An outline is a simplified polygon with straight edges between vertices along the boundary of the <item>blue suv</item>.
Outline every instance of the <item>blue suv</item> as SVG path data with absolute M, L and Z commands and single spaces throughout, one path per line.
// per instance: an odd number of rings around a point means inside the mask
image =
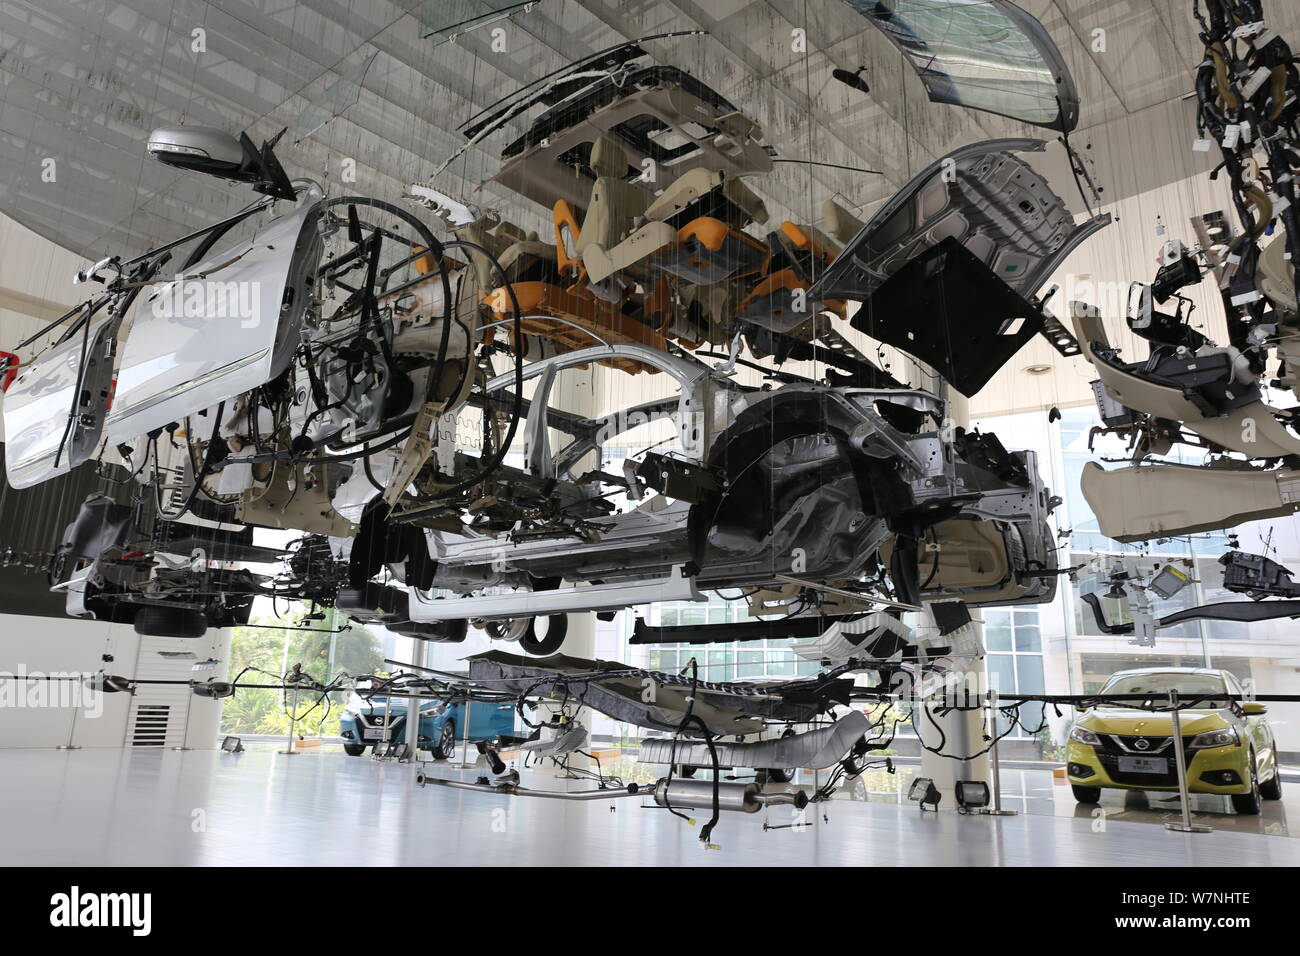
M 475 703 L 467 707 L 464 702 L 451 703 L 435 700 L 421 702 L 418 749 L 432 751 L 435 759 L 449 759 L 454 756 L 458 741 L 465 738 L 465 721 L 469 715 L 468 739 L 472 742 L 486 741 L 514 734 L 515 706 L 510 703 Z M 383 697 L 362 698 L 354 695 L 340 718 L 340 736 L 344 739 L 344 751 L 351 756 L 362 756 L 368 747 L 378 747 L 384 739 L 385 719 L 391 721 L 387 738 L 392 743 L 402 745 L 405 740 L 405 726 L 409 701 L 404 698 L 393 698 L 391 713 L 386 715 L 387 698 Z

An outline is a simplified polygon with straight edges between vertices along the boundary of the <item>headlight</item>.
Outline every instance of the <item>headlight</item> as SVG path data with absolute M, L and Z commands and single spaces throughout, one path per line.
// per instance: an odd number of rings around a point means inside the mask
M 1069 735 L 1070 739 L 1083 744 L 1096 747 L 1101 745 L 1101 741 L 1098 735 L 1092 731 L 1081 726 L 1074 726 L 1071 730 Z
M 1195 736 L 1188 745 L 1188 749 L 1195 750 L 1206 749 L 1227 746 L 1234 746 L 1239 744 L 1239 738 L 1235 729 L 1231 727 L 1202 733 Z

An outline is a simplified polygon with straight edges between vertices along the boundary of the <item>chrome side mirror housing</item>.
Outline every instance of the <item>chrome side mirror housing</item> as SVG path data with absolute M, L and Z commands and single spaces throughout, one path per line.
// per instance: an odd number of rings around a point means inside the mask
M 255 191 L 277 198 L 295 200 L 295 193 L 273 150 L 283 131 L 257 148 L 244 132 L 237 138 L 223 130 L 207 127 L 178 126 L 156 129 L 149 135 L 146 148 L 149 154 L 159 161 L 175 168 L 194 171 L 252 185 Z

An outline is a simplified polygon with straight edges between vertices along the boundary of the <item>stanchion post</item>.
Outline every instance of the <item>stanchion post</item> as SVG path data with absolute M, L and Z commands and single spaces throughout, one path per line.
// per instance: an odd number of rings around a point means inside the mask
M 403 759 L 413 763 L 418 763 L 420 722 L 423 699 L 417 692 L 412 692 L 407 699 L 407 706 L 404 731 L 406 753 Z
M 990 754 L 991 783 L 993 806 L 980 808 L 979 812 L 986 815 L 1005 816 L 1017 815 L 1017 811 L 1002 808 L 1001 801 L 1000 769 L 998 744 L 999 740 L 997 721 L 997 709 L 998 695 L 996 690 L 990 688 L 986 697 L 988 712 L 988 723 L 991 742 Z
M 377 744 L 375 751 L 376 758 L 385 760 L 389 757 L 391 748 L 392 704 L 391 687 L 385 699 L 385 711 L 384 724 L 381 735 L 382 754 Z
M 279 752 L 283 755 L 293 755 L 297 753 L 294 749 L 294 741 L 299 700 L 300 691 L 299 687 L 295 685 L 293 689 L 289 730 L 286 750 Z
M 191 710 L 195 698 L 192 692 L 189 696 L 186 707 L 182 731 L 182 739 L 179 745 L 171 748 L 174 751 L 188 751 L 192 749 L 188 747 L 187 743 L 188 739 L 188 727 Z
M 466 700 L 465 705 L 465 717 L 462 738 L 462 754 L 460 762 L 450 765 L 459 769 L 469 769 L 477 766 L 477 762 L 471 763 L 469 759 L 470 727 L 473 700 Z
M 69 751 L 81 749 L 81 746 L 73 744 L 77 722 L 77 718 L 80 707 L 75 705 L 72 707 L 72 718 L 67 743 L 58 746 L 56 749 L 65 751 Z
M 1179 832 L 1198 833 L 1211 832 L 1213 827 L 1192 823 L 1186 775 L 1186 762 L 1181 731 L 1180 706 L 1177 690 L 1171 690 L 1169 694 L 1169 703 L 1171 708 L 1172 734 L 1171 744 L 1174 750 L 1176 772 L 1181 808 L 1181 822 L 1165 823 L 1166 828 Z

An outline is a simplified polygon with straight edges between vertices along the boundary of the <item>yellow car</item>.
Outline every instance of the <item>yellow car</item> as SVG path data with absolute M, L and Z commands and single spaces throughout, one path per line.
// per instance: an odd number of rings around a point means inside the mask
M 1230 795 L 1233 808 L 1240 814 L 1258 814 L 1262 799 L 1281 799 L 1281 782 L 1274 736 L 1264 716 L 1267 709 L 1263 702 L 1230 700 L 1245 696 L 1240 682 L 1229 671 L 1205 668 L 1169 667 L 1128 670 L 1115 673 L 1099 693 L 1103 695 L 1154 694 L 1158 702 L 1174 689 L 1182 700 L 1202 702 L 1180 713 L 1189 792 Z M 1084 710 L 1071 727 L 1067 751 L 1068 775 L 1075 798 L 1082 803 L 1097 803 L 1103 788 L 1177 791 L 1177 782 L 1170 713 L 1137 708 L 1136 704 L 1105 703 Z

